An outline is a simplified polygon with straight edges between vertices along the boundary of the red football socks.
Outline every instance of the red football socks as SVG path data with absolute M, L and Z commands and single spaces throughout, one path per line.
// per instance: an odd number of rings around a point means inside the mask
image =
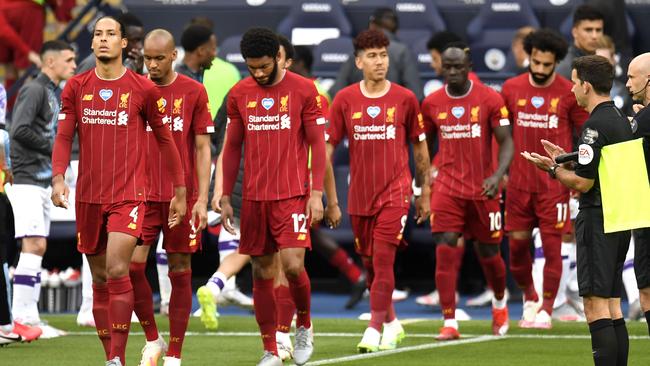
M 170 298 L 169 311 L 170 330 L 169 341 L 169 347 L 166 355 L 172 357 L 181 359 L 181 352 L 184 338 L 187 328 L 192 306 L 192 292 L 191 281 L 192 271 L 190 269 L 180 272 L 169 272 L 169 276 L 172 286 L 172 290 Z
M 277 356 L 278 355 L 275 335 L 276 329 L 276 302 L 274 292 L 274 279 L 253 279 L 253 294 L 255 317 L 259 327 L 263 343 L 264 350 L 272 353 Z
M 284 333 L 289 333 L 294 314 L 296 313 L 296 308 L 289 287 L 282 285 L 275 288 L 275 293 L 277 313 L 277 331 Z
M 550 233 L 542 232 L 542 239 L 545 262 L 543 273 L 543 301 L 541 309 L 546 311 L 550 316 L 552 313 L 553 307 L 560 283 L 562 272 L 561 241 L 561 236 L 559 233 L 555 232 Z
M 361 275 L 361 271 L 343 248 L 338 248 L 334 253 L 329 259 L 329 263 L 340 271 L 352 283 L 356 283 Z
M 311 326 L 310 312 L 311 298 L 311 287 L 310 280 L 305 269 L 295 278 L 287 277 L 289 283 L 289 287 L 296 309 L 297 318 L 296 323 L 297 328 L 301 327 L 310 328 Z
M 537 302 L 539 300 L 538 295 L 535 290 L 532 275 L 532 262 L 531 251 L 532 239 L 523 239 L 525 240 L 509 238 L 510 252 L 510 270 L 515 281 L 524 294 L 524 300 Z
M 504 260 L 498 252 L 497 254 L 487 258 L 479 257 L 479 261 L 482 267 L 489 287 L 493 290 L 495 298 L 498 300 L 502 300 L 505 294 L 506 282 L 506 272 Z
M 118 356 L 124 365 L 125 363 L 125 350 L 128 339 L 134 303 L 134 297 L 133 290 L 129 276 L 124 276 L 116 279 L 108 279 L 107 283 L 109 294 L 109 319 L 111 326 L 110 332 L 111 338 L 111 350 L 109 360 Z
M 146 263 L 139 263 L 131 262 L 129 268 L 129 274 L 134 291 L 134 310 L 144 331 L 146 340 L 149 341 L 154 341 L 158 339 L 159 335 L 154 316 L 153 305 L 152 291 L 145 273 Z
M 109 359 L 111 348 L 111 338 L 108 308 L 109 310 L 109 292 L 106 284 L 95 284 L 94 282 L 92 286 L 93 290 L 93 308 L 92 310 L 95 322 L 97 334 L 103 346 L 107 361 Z
M 390 243 L 375 240 L 374 244 L 372 261 L 373 265 L 374 275 L 370 289 L 370 299 L 371 319 L 368 325 L 381 333 L 383 323 L 387 321 L 389 310 L 392 305 L 392 293 L 395 285 L 394 272 L 394 262 L 396 250 L 396 246 Z M 394 319 L 394 309 L 391 317 Z
M 459 249 L 443 243 L 436 245 L 436 260 L 435 279 L 436 285 L 439 295 L 441 308 L 444 319 L 455 319 L 456 300 L 455 295 L 457 285 Z

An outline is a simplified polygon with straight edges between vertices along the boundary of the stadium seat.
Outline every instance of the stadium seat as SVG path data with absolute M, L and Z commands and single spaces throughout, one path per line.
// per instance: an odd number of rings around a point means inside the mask
M 312 66 L 312 70 L 313 74 L 319 77 L 331 77 L 335 78 L 342 64 L 346 62 L 349 57 L 353 57 L 353 52 L 354 50 L 351 37 L 338 37 L 324 40 L 314 48 L 314 62 Z
M 426 38 L 422 38 L 413 44 L 411 48 L 413 52 L 417 65 L 418 71 L 422 77 L 427 78 L 436 77 L 435 72 L 431 67 L 431 56 L 429 51 L 427 48 L 428 37 Z
M 350 218 L 347 212 L 349 177 L 349 172 L 350 170 L 348 165 L 343 165 L 341 166 L 335 166 L 334 171 L 335 180 L 339 204 L 342 214 L 341 222 L 339 227 L 335 229 L 324 229 L 333 237 L 335 241 L 342 245 L 353 245 L 354 241 L 354 235 L 351 226 Z
M 474 72 L 501 72 L 507 69 L 506 68 L 510 46 L 505 46 L 497 47 L 490 45 L 476 44 L 470 47 L 471 53 L 471 58 L 473 65 L 472 67 Z
M 240 51 L 240 43 L 242 35 L 237 35 L 226 38 L 223 42 L 221 42 L 218 48 L 218 56 L 235 65 L 240 72 L 243 73 L 247 72 L 247 67 L 243 58 Z
M 566 14 L 573 13 L 573 9 L 584 2 L 583 0 L 562 0 L 558 1 L 554 0 L 553 1 L 545 0 L 530 0 L 530 3 L 533 8 L 542 27 L 554 29 L 559 29 L 561 24 L 565 18 Z
M 420 39 L 424 38 L 428 39 L 432 34 L 446 29 L 446 25 L 433 0 L 414 0 L 410 1 L 400 0 L 389 0 L 390 5 L 395 11 L 399 20 L 399 29 L 397 33 L 397 38 L 408 45 L 412 45 Z
M 290 38 L 294 45 L 314 45 L 319 44 L 322 40 L 330 38 L 337 38 L 341 36 L 350 36 L 351 32 L 351 25 L 345 14 L 341 3 L 337 0 L 300 0 L 293 3 L 286 18 L 278 25 L 278 32 Z
M 510 47 L 512 39 L 516 30 L 524 26 L 532 26 L 539 29 L 539 22 L 534 13 L 532 8 L 527 0 L 487 0 L 477 15 L 467 26 L 467 35 L 471 47 L 481 46 L 484 47 L 492 47 L 503 49 Z

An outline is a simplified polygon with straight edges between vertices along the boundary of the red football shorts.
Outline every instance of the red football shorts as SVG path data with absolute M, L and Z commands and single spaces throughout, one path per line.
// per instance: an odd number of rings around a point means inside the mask
M 529 231 L 538 226 L 542 232 L 552 231 L 558 231 L 561 233 L 566 233 L 571 231 L 571 227 L 569 209 L 569 202 L 570 196 L 568 192 L 551 192 L 535 193 L 523 191 L 512 187 L 508 187 L 506 195 L 506 201 L 505 222 L 506 231 Z
M 431 233 L 450 232 L 467 234 L 468 236 L 477 240 L 481 243 L 496 244 L 500 243 L 503 235 L 502 226 L 502 222 L 499 199 L 477 200 L 466 199 L 452 196 L 438 192 L 433 192 L 431 198 Z
M 77 241 L 77 247 L 79 252 L 92 255 L 105 253 L 107 244 L 108 233 L 113 232 L 118 232 L 127 234 L 141 240 L 142 230 L 142 224 L 144 220 L 145 212 L 145 203 L 141 201 L 124 201 L 111 204 L 99 204 L 87 203 L 76 201 L 75 205 L 76 213 Z
M 408 209 L 399 207 L 384 207 L 376 214 L 372 216 L 368 216 L 350 215 L 352 228 L 355 238 L 354 246 L 357 253 L 362 256 L 369 257 L 373 255 L 373 244 L 375 240 L 379 240 L 393 244 L 397 246 L 401 245 L 406 246 L 406 242 L 403 239 L 403 234 L 407 219 Z
M 168 225 L 169 208 L 170 202 L 146 202 L 146 212 L 143 225 L 142 233 L 143 245 L 154 245 L 157 238 L 162 230 L 163 238 L 163 247 L 167 253 L 194 253 L 200 248 L 201 242 L 201 233 L 196 231 L 190 223 L 191 217 L 191 211 L 195 202 L 187 201 L 187 214 L 178 226 L 170 229 Z
M 306 216 L 306 205 L 308 200 L 308 196 L 300 196 L 276 201 L 252 201 L 243 199 L 241 211 L 240 228 L 241 235 L 239 249 L 239 253 L 254 256 L 261 256 L 274 253 L 280 250 L 288 248 L 306 248 L 311 249 L 311 244 L 309 231 L 310 221 Z
M 45 23 L 45 12 L 44 7 L 32 1 L 23 1 L 19 3 L 12 2 L 11 5 L 5 4 L 4 9 L 0 8 L 9 24 L 29 47 L 32 51 L 39 52 L 43 43 L 43 31 Z M 19 69 L 27 69 L 31 64 L 26 54 L 22 54 L 15 52 L 12 48 L 4 46 L 0 48 L 0 63 L 12 63 Z

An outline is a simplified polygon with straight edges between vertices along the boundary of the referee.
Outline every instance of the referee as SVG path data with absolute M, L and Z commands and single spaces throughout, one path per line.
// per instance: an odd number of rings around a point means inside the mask
M 634 117 L 632 123 L 632 128 L 636 137 L 644 137 L 644 148 L 646 156 L 646 164 L 650 164 L 650 108 L 647 108 L 650 103 L 650 94 L 647 87 L 650 83 L 650 53 L 644 53 L 634 58 L 629 65 L 628 70 L 628 79 L 626 86 L 634 102 L 640 103 L 644 106 Z M 650 334 L 650 228 L 634 229 L 633 234 L 635 240 L 634 269 L 640 296 L 640 304 L 646 318 L 649 332 Z M 648 165 L 648 170 L 650 173 L 650 165 Z
M 591 335 L 593 360 L 596 366 L 627 365 L 629 343 L 628 335 L 620 305 L 620 295 L 622 287 L 622 270 L 630 239 L 630 230 L 605 234 L 598 169 L 601 149 L 605 146 L 630 140 L 634 138 L 629 121 L 614 104 L 609 96 L 614 76 L 613 66 L 602 56 L 584 56 L 574 60 L 572 67 L 573 92 L 579 105 L 590 113 L 589 119 L 585 122 L 579 143 L 578 163 L 574 172 L 564 165 L 559 165 L 554 162 L 555 157 L 565 153 L 561 148 L 547 141 L 541 140 L 549 157 L 523 152 L 523 156 L 566 186 L 580 192 L 580 210 L 576 223 L 576 231 L 579 293 L 584 299 L 585 312 Z

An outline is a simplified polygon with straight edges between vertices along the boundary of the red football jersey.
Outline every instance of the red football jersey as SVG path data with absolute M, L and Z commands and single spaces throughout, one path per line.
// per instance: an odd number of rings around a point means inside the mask
M 484 84 L 473 81 L 470 90 L 464 96 L 453 97 L 448 94 L 445 87 L 426 97 L 422 104 L 422 112 L 427 130 L 437 132 L 439 144 L 438 152 L 434 161 L 439 170 L 433 189 L 449 195 L 467 199 L 477 200 L 488 199 L 481 194 L 483 181 L 494 173 L 494 165 L 492 159 L 492 147 L 493 129 L 499 126 L 509 126 L 508 112 L 500 95 L 495 91 Z
M 546 154 L 540 140 L 545 139 L 564 148 L 567 152 L 572 150 L 572 140 L 574 132 L 579 133 L 582 125 L 589 116 L 587 112 L 577 104 L 575 97 L 571 91 L 572 83 L 558 74 L 550 85 L 546 87 L 538 87 L 531 84 L 528 72 L 507 80 L 502 86 L 502 95 L 509 111 L 513 131 L 514 155 L 509 174 L 509 183 L 521 190 L 530 192 L 563 191 L 569 190 L 558 181 L 551 179 L 549 175 L 540 170 L 520 155 L 521 151 L 536 152 L 546 157 Z
M 244 131 L 244 177 L 242 193 L 244 199 L 255 201 L 280 200 L 307 194 L 309 189 L 310 173 L 308 166 L 308 152 L 309 146 L 305 134 L 305 126 L 317 125 L 324 130 L 326 121 L 321 112 L 322 99 L 312 81 L 287 70 L 282 80 L 274 86 L 261 86 L 251 77 L 244 78 L 232 88 L 228 96 L 227 104 L 229 129 L 235 124 Z M 224 194 L 230 189 L 224 186 Z
M 187 198 L 195 200 L 198 196 L 198 180 L 196 170 L 195 135 L 214 133 L 215 128 L 209 110 L 207 93 L 203 85 L 181 74 L 177 74 L 176 78 L 171 84 L 157 87 L 162 94 L 164 110 L 163 122 L 171 131 L 183 165 L 187 192 Z M 165 162 L 149 125 L 147 131 L 147 171 L 149 179 L 147 201 L 168 202 L 174 197 L 174 187 L 164 170 Z
M 335 147 L 345 136 L 349 141 L 350 167 L 350 177 L 348 207 L 349 214 L 366 216 L 375 214 L 383 207 L 408 207 L 412 193 L 411 184 L 412 178 L 408 164 L 409 158 L 408 153 L 409 141 L 421 141 L 425 139 L 424 126 L 417 99 L 411 91 L 395 83 L 391 83 L 387 93 L 379 97 L 368 97 L 363 94 L 360 83 L 355 83 L 338 92 L 330 108 L 330 125 L 325 139 Z
M 144 201 L 147 193 L 146 158 L 146 120 L 153 130 L 159 142 L 166 147 L 164 159 L 171 168 L 169 179 L 173 182 L 173 186 L 184 186 L 182 166 L 170 132 L 162 123 L 164 109 L 162 96 L 153 82 L 127 69 L 121 77 L 111 80 L 100 79 L 93 69 L 69 79 L 62 94 L 62 105 L 53 155 L 53 175 L 64 174 L 69 163 L 71 142 L 76 130 L 79 136 L 79 170 L 76 188 L 76 200 L 80 202 L 102 204 L 129 200 Z

